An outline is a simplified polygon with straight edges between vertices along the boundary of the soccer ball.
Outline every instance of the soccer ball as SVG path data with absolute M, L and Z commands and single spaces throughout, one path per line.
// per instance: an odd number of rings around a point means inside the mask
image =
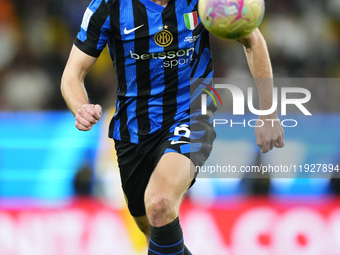
M 265 10 L 264 0 L 199 0 L 198 7 L 199 14 L 202 23 L 211 34 L 223 39 L 239 39 L 247 36 L 259 26 L 263 18 Z

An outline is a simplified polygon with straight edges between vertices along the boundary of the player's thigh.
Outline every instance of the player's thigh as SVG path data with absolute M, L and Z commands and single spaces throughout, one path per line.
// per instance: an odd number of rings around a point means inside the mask
M 160 199 L 165 199 L 170 206 L 175 206 L 177 211 L 184 195 L 187 190 L 190 186 L 192 182 L 194 177 L 190 175 L 190 168 L 193 167 L 193 164 L 189 158 L 179 153 L 169 152 L 162 156 L 150 178 L 148 185 L 145 192 L 145 201 L 146 205 L 151 204 L 156 202 Z

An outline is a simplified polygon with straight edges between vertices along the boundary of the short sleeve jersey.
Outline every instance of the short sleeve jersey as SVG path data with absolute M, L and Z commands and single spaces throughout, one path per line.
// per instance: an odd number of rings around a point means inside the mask
M 116 112 L 110 124 L 109 131 L 109 136 L 118 140 L 137 143 L 162 129 L 167 128 L 172 124 L 188 117 L 190 113 L 190 79 L 209 78 L 213 77 L 213 69 L 209 43 L 209 33 L 204 28 L 199 18 L 197 8 L 198 0 L 170 0 L 167 6 L 163 7 L 149 0 L 93 0 L 86 10 L 77 36 L 74 43 L 83 52 L 94 57 L 98 57 L 103 49 L 108 46 L 118 79 L 118 86 L 116 104 Z

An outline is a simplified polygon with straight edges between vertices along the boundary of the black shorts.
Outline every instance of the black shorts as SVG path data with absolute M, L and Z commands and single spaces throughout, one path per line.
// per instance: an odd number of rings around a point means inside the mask
M 144 194 L 151 175 L 157 164 L 163 155 L 169 152 L 174 152 L 182 154 L 191 159 L 195 166 L 202 166 L 210 154 L 213 142 L 216 136 L 213 126 L 206 119 L 198 120 L 193 120 L 187 119 L 174 124 L 168 129 L 164 129 L 138 144 L 131 143 L 115 140 L 115 148 L 117 152 L 118 162 L 120 171 L 122 186 L 129 210 L 132 216 L 141 216 L 146 214 L 144 202 Z M 195 178 L 192 183 L 194 184 Z

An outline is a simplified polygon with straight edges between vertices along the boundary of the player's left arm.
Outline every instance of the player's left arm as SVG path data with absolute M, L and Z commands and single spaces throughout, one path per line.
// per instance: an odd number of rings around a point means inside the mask
M 257 29 L 251 34 L 245 38 L 237 40 L 244 45 L 245 53 L 251 73 L 255 80 L 259 97 L 260 106 L 260 110 L 266 110 L 270 109 L 272 105 L 273 85 L 273 75 L 271 63 L 266 42 L 260 31 Z M 268 120 L 278 119 L 276 109 L 273 114 L 259 116 L 257 126 L 260 126 L 263 120 L 264 126 L 255 128 L 255 134 L 257 143 L 260 148 L 262 153 L 265 153 L 274 148 L 274 146 L 280 148 L 284 146 L 284 131 L 279 121 L 265 121 Z

